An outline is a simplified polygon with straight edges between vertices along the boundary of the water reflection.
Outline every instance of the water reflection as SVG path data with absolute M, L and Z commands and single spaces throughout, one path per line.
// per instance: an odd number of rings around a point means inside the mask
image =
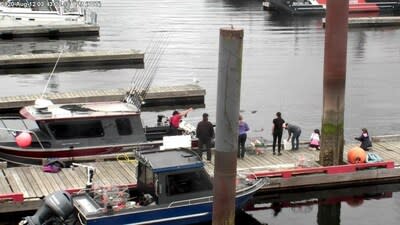
M 302 224 L 333 225 L 348 224 L 352 223 L 357 224 L 361 221 L 365 224 L 370 224 L 365 222 L 363 212 L 372 206 L 381 208 L 382 211 L 394 211 L 398 210 L 400 203 L 399 193 L 400 189 L 400 183 L 396 184 L 388 184 L 373 186 L 356 187 L 326 190 L 297 192 L 295 193 L 272 193 L 256 196 L 246 209 L 246 211 L 262 223 L 275 224 Z M 397 213 L 389 214 L 385 218 L 390 221 L 394 221 L 398 219 Z M 395 206 L 393 210 L 392 204 Z
M 341 205 L 340 203 L 336 203 L 334 204 L 322 204 L 318 205 L 318 210 L 317 221 L 318 225 L 339 225 L 340 223 L 340 215 Z
M 38 38 L 17 38 L 9 40 L 0 40 L 0 55 L 14 55 L 25 54 L 52 53 L 58 53 L 62 48 L 66 52 L 82 51 L 89 47 L 96 47 L 99 41 L 99 38 L 94 36 L 85 36 L 81 37 L 68 37 L 60 39 Z

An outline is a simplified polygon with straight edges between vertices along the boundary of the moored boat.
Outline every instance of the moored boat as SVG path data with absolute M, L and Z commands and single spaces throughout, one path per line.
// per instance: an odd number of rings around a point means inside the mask
M 127 192 L 119 190 L 113 191 L 99 188 L 91 189 L 85 192 L 72 194 L 63 191 L 54 193 L 46 197 L 43 206 L 32 216 L 24 218 L 20 224 L 29 225 L 74 224 L 78 223 L 89 225 L 116 224 L 191 224 L 209 221 L 212 219 L 213 187 L 212 179 L 206 171 L 202 160 L 192 151 L 185 149 L 175 149 L 162 151 L 148 151 L 140 153 L 137 157 L 138 161 L 137 174 L 137 187 L 135 191 Z M 236 190 L 236 208 L 242 208 L 258 189 L 267 184 L 267 179 L 251 180 L 243 177 L 237 179 Z
M 34 164 L 41 165 L 45 163 L 47 159 L 56 159 L 62 161 L 72 161 L 81 157 L 91 156 L 128 151 L 135 147 L 152 147 L 161 145 L 163 136 L 168 135 L 169 125 L 161 123 L 154 127 L 144 127 L 142 123 L 139 110 L 135 105 L 121 101 L 72 104 L 54 104 L 48 100 L 38 99 L 35 105 L 23 107 L 20 111 L 21 117 L 0 117 L 0 158 L 19 164 Z
M 264 0 L 262 4 L 264 9 L 267 10 L 276 11 L 292 15 L 325 15 L 326 10 L 326 6 L 327 0 Z M 349 14 L 362 13 L 375 13 L 396 12 L 400 12 L 400 1 L 380 0 L 349 0 Z
M 78 23 L 82 24 L 89 23 L 93 24 L 97 23 L 97 17 L 95 11 L 90 9 L 101 6 L 100 1 L 86 0 L 9 0 L 0 0 L 0 21 L 9 22 L 14 21 L 14 25 L 22 24 L 22 25 L 50 23 L 66 23 L 71 24 Z

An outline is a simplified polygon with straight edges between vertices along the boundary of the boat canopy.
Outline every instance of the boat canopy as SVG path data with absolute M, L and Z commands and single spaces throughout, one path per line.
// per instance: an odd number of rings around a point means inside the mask
M 141 153 L 139 156 L 139 160 L 146 164 L 150 165 L 151 168 L 154 173 L 161 173 L 168 172 L 181 171 L 185 169 L 194 169 L 201 168 L 205 165 L 193 151 L 180 149 L 181 150 L 171 150 L 161 151 L 146 153 Z

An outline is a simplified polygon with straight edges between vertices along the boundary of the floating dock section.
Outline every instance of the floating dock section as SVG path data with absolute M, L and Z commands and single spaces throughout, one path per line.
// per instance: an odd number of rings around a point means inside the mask
M 136 50 L 126 50 L 124 51 L 91 51 L 69 52 L 62 53 L 62 55 L 59 53 L 32 54 L 18 55 L 0 55 L 0 74 L 8 73 L 8 70 L 16 69 L 20 70 L 22 69 L 39 68 L 43 69 L 48 68 L 53 68 L 59 58 L 57 67 L 86 68 L 97 68 L 98 66 L 111 65 L 124 65 L 131 66 L 136 64 L 143 65 L 144 63 L 144 53 Z
M 400 17 L 355 17 L 353 18 L 349 18 L 349 26 L 350 28 L 361 27 L 379 27 L 396 26 L 400 26 Z
M 385 27 L 396 26 L 400 26 L 400 17 L 391 16 L 389 17 L 349 17 L 348 20 L 348 26 L 349 28 L 372 27 Z M 323 25 L 324 28 L 325 26 L 326 21 L 325 18 L 322 19 Z
M 5 39 L 19 38 L 34 37 L 47 37 L 54 38 L 76 36 L 99 36 L 99 31 L 100 29 L 98 25 L 94 24 L 44 24 L 40 25 L 36 25 L 16 26 L 0 26 L 0 38 Z
M 205 89 L 200 87 L 199 85 L 191 85 L 185 85 L 162 87 L 154 87 L 150 88 L 145 99 L 145 104 L 141 107 L 158 107 L 165 106 L 188 105 L 197 105 L 204 106 L 204 97 L 206 93 Z M 69 103 L 92 102 L 115 101 L 121 101 L 129 89 L 117 88 L 118 89 L 100 90 L 87 90 L 59 93 L 50 93 L 46 94 L 46 98 L 50 99 L 55 103 Z M 33 95 L 13 96 L 4 97 L 0 97 L 0 112 L 7 113 L 16 112 L 24 106 L 33 104 L 36 99 L 40 98 L 41 94 L 37 94 Z

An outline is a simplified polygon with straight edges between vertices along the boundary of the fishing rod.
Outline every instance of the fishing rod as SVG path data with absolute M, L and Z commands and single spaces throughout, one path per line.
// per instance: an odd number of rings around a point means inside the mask
M 161 57 L 164 53 L 168 42 L 168 37 L 165 35 L 157 41 L 152 41 L 150 45 L 146 49 L 146 53 L 145 62 L 146 68 L 140 71 L 136 70 L 131 80 L 131 86 L 129 90 L 124 97 L 123 101 L 129 103 L 133 104 L 140 110 L 142 103 L 143 105 L 143 100 L 146 96 L 152 82 L 153 82 Z
M 44 89 L 42 93 L 40 98 L 43 99 L 48 87 L 51 79 L 57 66 L 62 54 L 63 54 L 63 53 L 65 46 L 61 49 L 61 50 L 59 54 L 55 64 L 51 72 L 46 84 Z

